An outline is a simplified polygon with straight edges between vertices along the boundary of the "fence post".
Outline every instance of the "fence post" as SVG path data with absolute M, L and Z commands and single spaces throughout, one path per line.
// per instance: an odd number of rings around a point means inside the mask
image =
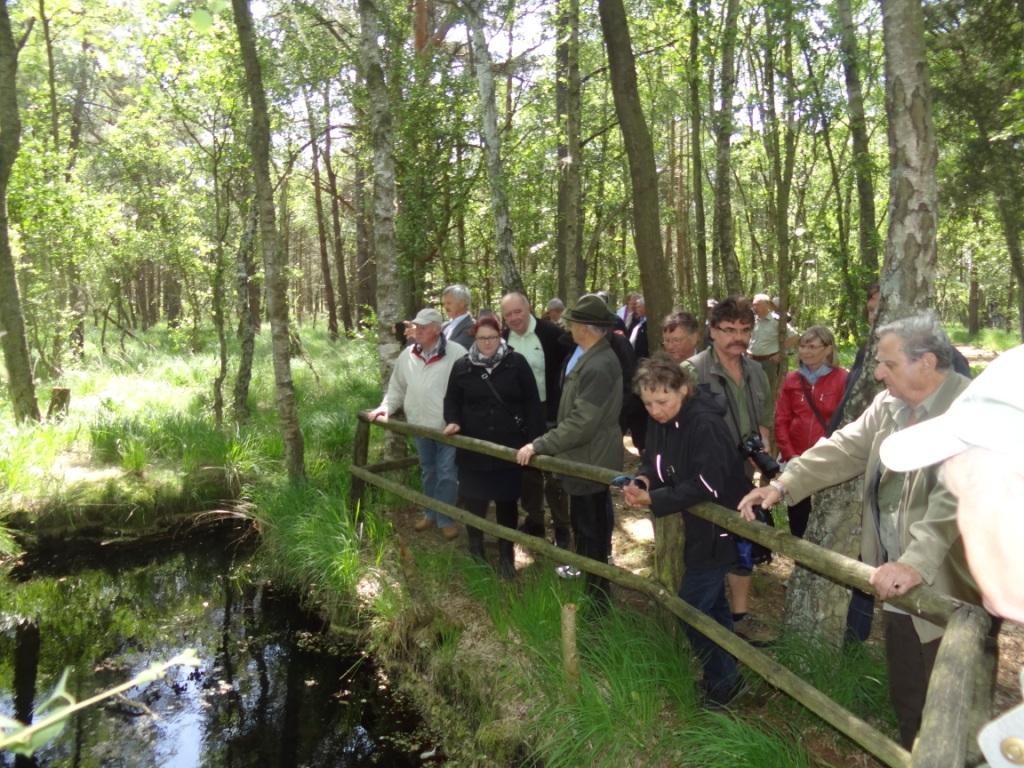
M 578 691 L 579 683 L 579 674 L 576 624 L 577 608 L 575 604 L 569 603 L 562 606 L 561 615 L 561 631 L 563 666 L 566 683 L 574 697 Z
M 968 743 L 973 725 L 972 714 L 979 676 L 984 676 L 986 668 L 985 655 L 986 638 L 990 625 L 990 618 L 984 610 L 975 606 L 963 605 L 954 611 L 940 644 L 934 668 L 930 679 L 920 731 L 912 755 L 912 768 L 945 768 L 964 765 Z
M 353 444 L 353 451 L 352 466 L 364 467 L 368 462 L 369 448 L 370 424 L 364 414 L 360 413 L 357 417 L 357 424 Z M 353 511 L 361 501 L 366 482 L 354 474 L 350 477 L 349 505 Z

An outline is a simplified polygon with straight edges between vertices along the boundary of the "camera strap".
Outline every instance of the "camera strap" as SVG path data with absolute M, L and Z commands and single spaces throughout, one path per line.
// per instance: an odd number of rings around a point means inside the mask
M 801 375 L 797 371 L 797 375 L 800 380 L 804 397 L 819 423 L 827 434 L 829 431 L 829 426 L 825 419 L 816 406 L 813 397 L 813 393 L 809 382 Z
M 498 392 L 490 380 L 490 375 L 488 371 L 484 370 L 481 374 L 480 378 L 488 387 L 494 397 L 498 402 L 511 416 L 518 429 L 525 434 L 525 419 L 520 415 L 513 411 L 511 407 L 507 404 Z

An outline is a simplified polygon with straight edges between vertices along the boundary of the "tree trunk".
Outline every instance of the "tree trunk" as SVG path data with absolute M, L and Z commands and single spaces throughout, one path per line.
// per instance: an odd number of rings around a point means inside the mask
M 525 290 L 515 260 L 513 236 L 507 199 L 505 174 L 500 151 L 500 137 L 498 128 L 495 87 L 490 53 L 487 44 L 482 13 L 482 0 L 464 0 L 467 23 L 472 33 L 473 62 L 480 92 L 481 128 L 486 164 L 491 192 L 491 206 L 495 224 L 496 240 L 496 252 L 502 276 L 502 288 L 504 292 Z
M 331 274 L 327 237 L 327 230 L 323 205 L 320 171 L 320 154 L 318 142 L 319 138 L 313 111 L 310 104 L 308 91 L 304 86 L 303 93 L 307 114 L 310 138 L 314 196 L 315 215 L 317 226 L 321 279 L 325 308 L 327 313 L 329 337 L 332 341 L 336 341 L 338 337 L 337 311 L 333 284 Z
M 376 298 L 378 317 L 378 349 L 382 386 L 387 386 L 395 359 L 401 350 L 393 329 L 395 323 L 403 319 L 401 294 L 393 288 L 401 283 L 395 244 L 395 209 L 396 187 L 394 156 L 394 136 L 390 103 L 378 46 L 380 33 L 376 0 L 359 0 L 358 4 L 361 26 L 360 55 L 369 103 L 371 140 L 373 151 L 374 190 L 373 201 L 373 246 L 378 290 Z
M 609 64 L 609 69 L 616 112 L 627 155 L 632 186 L 632 207 L 635 248 L 640 268 L 641 281 L 648 314 L 656 319 L 665 316 L 672 308 L 671 281 L 664 279 L 670 272 L 664 257 L 661 240 L 657 174 L 652 141 L 639 99 L 635 63 L 623 0 L 599 0 L 599 13 Z M 661 344 L 661 324 L 657 322 L 648 324 L 649 347 L 656 350 Z
M 872 277 L 878 273 L 878 260 L 879 240 L 876 221 L 873 178 L 874 164 L 870 151 L 861 80 L 856 31 L 853 20 L 850 0 L 835 0 L 839 19 L 840 51 L 844 72 L 853 149 L 853 159 L 857 188 L 859 217 L 858 222 L 858 239 L 861 262 Z
M 39 421 L 40 413 L 36 398 L 15 266 L 9 238 L 9 223 L 7 205 L 8 186 L 12 169 L 20 147 L 21 126 L 17 100 L 17 58 L 19 50 L 13 38 L 6 0 L 0 0 L 0 340 L 3 350 L 13 414 L 17 421 L 30 420 Z
M 557 293 L 570 307 L 584 291 L 583 279 L 585 270 L 582 264 L 581 201 L 581 127 L 582 115 L 579 66 L 579 0 L 561 0 L 558 18 L 559 29 L 556 56 L 558 71 L 556 83 L 556 105 L 559 123 L 559 144 L 558 149 L 559 171 L 558 196 L 558 261 L 559 267 Z
M 679 139 L 677 155 L 680 167 L 675 183 L 676 187 L 676 240 L 677 268 L 679 284 L 679 299 L 683 306 L 694 307 L 693 251 L 691 237 L 690 202 L 688 194 L 689 184 L 689 169 L 687 147 L 687 132 L 684 121 L 680 120 L 678 125 Z M 702 276 L 701 283 L 706 283 L 706 278 Z M 703 291 L 706 293 L 706 284 Z
M 258 210 L 253 201 L 247 198 L 249 210 L 236 257 L 237 273 L 237 291 L 239 318 L 238 334 L 240 343 L 239 363 L 234 387 L 232 411 L 234 420 L 238 423 L 244 423 L 249 417 L 248 399 L 254 354 L 255 339 L 260 327 L 259 305 L 258 300 L 259 292 L 257 285 L 253 255 L 258 221 Z M 254 292 L 258 302 L 254 305 L 252 299 Z
M 353 330 L 353 319 L 345 267 L 340 206 L 340 193 L 337 183 L 337 175 L 333 167 L 332 156 L 332 132 L 330 128 L 330 106 L 329 93 L 325 87 L 324 97 L 325 117 L 327 124 L 324 140 L 323 158 L 328 180 L 328 187 L 331 200 L 331 211 L 333 242 L 337 279 L 339 306 L 342 322 L 347 332 Z
M 931 98 L 920 0 L 881 0 L 885 56 L 886 94 L 890 165 L 890 182 L 888 212 L 889 226 L 885 247 L 880 314 L 888 307 L 890 312 L 923 309 L 932 305 L 936 267 L 937 187 L 935 175 L 937 148 L 931 109 Z
M 743 294 L 743 283 L 735 247 L 731 202 L 731 138 L 734 121 L 732 101 L 735 89 L 735 52 L 738 30 L 739 0 L 727 0 L 726 15 L 722 36 L 722 51 L 720 93 L 721 103 L 716 126 L 715 218 L 715 252 L 722 265 L 727 292 L 730 296 Z
M 281 259 L 275 220 L 273 188 L 269 170 L 270 148 L 270 123 L 248 0 L 231 0 L 246 77 L 246 85 L 252 109 L 252 125 L 248 137 L 254 167 L 256 202 L 258 208 L 271 331 L 277 407 L 285 450 L 285 457 L 289 478 L 294 482 L 304 479 L 304 443 L 299 423 L 289 358 L 289 326 L 287 300 L 287 279 Z
M 701 317 L 705 310 L 708 296 L 708 277 L 707 238 L 703 188 L 702 135 L 702 112 L 700 96 L 700 71 L 699 6 L 698 0 L 691 0 L 689 8 L 690 32 L 690 42 L 688 66 L 689 95 L 690 105 L 690 144 L 692 160 L 692 185 L 697 263 L 695 277 L 698 299 L 697 316 Z
M 375 263 L 372 253 L 372 232 L 367 209 L 369 203 L 366 193 L 366 176 L 363 159 L 356 157 L 354 163 L 355 167 L 353 200 L 356 210 L 356 287 L 355 292 L 357 309 L 360 325 L 368 310 L 375 312 L 377 308 L 377 281 Z

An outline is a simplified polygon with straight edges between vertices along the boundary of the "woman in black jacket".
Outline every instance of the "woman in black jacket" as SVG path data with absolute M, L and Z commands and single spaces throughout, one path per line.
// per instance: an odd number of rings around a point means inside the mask
M 684 574 L 678 596 L 731 631 L 734 627 L 725 591 L 725 577 L 736 560 L 735 541 L 729 532 L 687 511 L 689 507 L 708 500 L 731 509 L 749 488 L 740 454 L 732 440 L 724 419 L 725 409 L 707 389 L 697 387 L 691 373 L 660 352 L 640 364 L 634 379 L 634 390 L 640 395 L 649 416 L 646 446 L 637 478 L 623 489 L 629 506 L 648 506 L 656 517 L 682 513 L 685 527 Z M 687 625 L 688 640 L 703 666 L 705 702 L 713 706 L 723 706 L 735 695 L 738 680 L 735 658 Z
M 445 435 L 460 434 L 516 449 L 544 432 L 545 421 L 535 378 L 525 357 L 514 351 L 501 337 L 499 324 L 495 318 L 486 316 L 477 320 L 473 329 L 475 340 L 466 356 L 456 362 L 452 369 L 444 401 Z M 489 501 L 495 501 L 497 523 L 515 529 L 518 519 L 517 505 L 521 488 L 521 466 L 479 453 L 458 449 L 456 458 L 459 474 L 459 494 L 465 509 L 480 517 L 485 517 Z M 499 543 L 499 574 L 507 579 L 515 576 L 513 542 L 501 539 Z M 470 553 L 484 561 L 483 531 L 467 526 Z

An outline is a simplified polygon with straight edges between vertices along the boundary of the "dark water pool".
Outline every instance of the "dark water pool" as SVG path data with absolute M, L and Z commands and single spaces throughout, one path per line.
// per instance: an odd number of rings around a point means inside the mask
M 167 660 L 186 648 L 195 648 L 201 661 L 199 668 L 175 668 L 162 680 L 132 689 L 126 697 L 86 711 L 69 723 L 61 737 L 36 754 L 33 762 L 18 758 L 17 765 L 206 768 L 325 766 L 337 767 L 438 765 L 445 762 L 436 741 L 369 656 L 327 635 L 321 618 L 301 608 L 299 596 L 261 579 L 252 560 L 222 535 L 178 553 L 165 551 L 140 563 L 138 555 L 93 563 L 88 567 L 71 566 L 58 557 L 20 582 L 9 580 L 0 587 L 0 712 L 20 718 L 52 688 L 65 667 L 72 667 L 67 688 L 78 701 L 125 681 L 157 661 Z M 0 765 L 15 766 L 15 757 L 4 752 Z

